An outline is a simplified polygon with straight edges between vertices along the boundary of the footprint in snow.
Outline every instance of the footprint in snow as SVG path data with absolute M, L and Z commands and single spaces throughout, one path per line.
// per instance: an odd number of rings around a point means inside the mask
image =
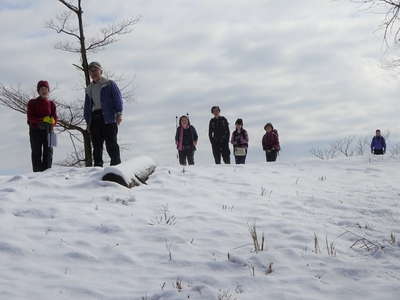
M 8 183 L 17 182 L 28 178 L 24 177 L 26 176 L 19 175 L 15 175 L 17 176 L 14 176 L 7 181 Z
M 119 226 L 115 225 L 103 225 L 102 223 L 102 225 L 95 227 L 94 230 L 100 233 L 108 234 L 113 233 L 120 232 L 121 230 L 121 228 Z
M 17 209 L 19 210 L 14 210 L 13 215 L 17 217 L 26 217 L 42 219 L 51 219 L 55 218 L 55 210 L 53 209 L 49 209 L 48 211 L 44 211 L 37 209 Z
M 8 243 L 0 241 L 0 253 L 3 253 L 15 255 L 22 255 L 23 253 L 21 249 L 14 246 Z
M 5 189 L 0 189 L 0 193 L 12 193 L 17 192 L 17 190 L 13 188 L 3 188 Z

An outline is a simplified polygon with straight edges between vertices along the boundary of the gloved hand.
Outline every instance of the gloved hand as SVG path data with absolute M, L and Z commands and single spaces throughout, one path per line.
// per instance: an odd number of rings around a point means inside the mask
M 47 123 L 51 125 L 55 125 L 55 120 L 54 118 L 49 116 L 46 116 L 41 120 L 45 123 Z

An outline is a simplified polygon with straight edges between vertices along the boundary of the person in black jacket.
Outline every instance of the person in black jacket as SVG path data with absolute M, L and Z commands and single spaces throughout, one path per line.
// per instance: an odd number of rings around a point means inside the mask
M 217 106 L 212 106 L 211 111 L 214 116 L 210 121 L 209 126 L 209 137 L 212 147 L 213 154 L 216 164 L 221 164 L 221 155 L 225 164 L 230 164 L 230 154 L 229 143 L 230 135 L 229 124 L 226 118 L 220 115 L 220 108 Z
M 195 128 L 191 125 L 188 116 L 181 116 L 179 120 L 179 126 L 176 131 L 175 140 L 177 146 L 179 157 L 179 162 L 181 165 L 185 165 L 188 163 L 190 165 L 194 165 L 194 153 L 196 149 L 198 139 L 198 135 Z

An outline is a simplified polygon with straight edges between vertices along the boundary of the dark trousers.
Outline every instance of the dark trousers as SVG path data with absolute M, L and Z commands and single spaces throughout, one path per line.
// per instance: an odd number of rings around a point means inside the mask
M 384 150 L 382 149 L 374 149 L 373 152 L 374 155 L 384 155 Z
M 30 135 L 31 155 L 32 164 L 33 172 L 40 172 L 45 170 L 51 168 L 52 164 L 53 151 L 52 147 L 49 147 L 48 140 L 49 129 L 44 129 L 30 128 L 29 135 Z
M 266 153 L 266 161 L 268 162 L 272 162 L 276 161 L 278 152 L 274 150 L 267 150 Z
M 230 153 L 229 144 L 227 143 L 223 143 L 221 144 L 214 144 L 213 143 L 212 148 L 214 159 L 216 164 L 221 164 L 221 155 L 225 164 L 230 164 Z
M 235 155 L 235 163 L 238 164 L 245 164 L 247 153 L 247 148 L 246 151 L 246 155 L 242 156 Z M 234 155 L 235 153 L 235 146 L 234 148 Z
M 185 149 L 187 150 L 179 151 L 178 150 L 179 160 L 180 165 L 185 165 L 189 164 L 190 165 L 194 165 L 194 150 L 190 149 Z
M 238 164 L 245 164 L 246 158 L 246 156 L 235 156 L 235 163 Z
M 107 153 L 109 154 L 111 160 L 110 163 L 111 166 L 120 164 L 121 163 L 119 146 L 117 142 L 118 127 L 117 123 L 105 124 L 101 110 L 92 113 L 92 119 L 90 127 L 90 130 L 93 147 L 94 166 L 103 167 L 103 146 L 105 141 Z

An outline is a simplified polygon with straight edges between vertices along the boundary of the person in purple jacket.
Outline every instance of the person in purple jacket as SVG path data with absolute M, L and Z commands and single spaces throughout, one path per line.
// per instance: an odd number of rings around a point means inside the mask
M 378 128 L 376 131 L 376 134 L 373 138 L 371 144 L 371 153 L 375 155 L 384 155 L 386 151 L 386 144 L 385 139 L 381 134 L 381 132 Z
M 235 123 L 236 127 L 236 130 L 232 132 L 231 141 L 232 146 L 233 144 L 235 160 L 236 164 L 245 164 L 247 154 L 248 144 L 249 140 L 247 132 L 243 127 L 243 120 L 241 119 L 237 119 Z
M 198 139 L 198 135 L 196 131 L 195 127 L 190 124 L 189 116 L 181 116 L 179 120 L 179 125 L 176 131 L 175 140 L 178 151 L 179 163 L 184 166 L 188 163 L 190 165 L 194 165 L 194 153 L 196 150 Z
M 120 90 L 114 81 L 107 79 L 102 76 L 103 70 L 99 62 L 91 62 L 89 65 L 89 73 L 92 81 L 85 92 L 84 116 L 91 136 L 93 147 L 94 166 L 103 167 L 103 161 L 102 156 L 104 142 L 111 160 L 109 165 L 117 165 L 121 163 L 119 146 L 117 141 L 118 127 L 122 121 L 123 104 Z

